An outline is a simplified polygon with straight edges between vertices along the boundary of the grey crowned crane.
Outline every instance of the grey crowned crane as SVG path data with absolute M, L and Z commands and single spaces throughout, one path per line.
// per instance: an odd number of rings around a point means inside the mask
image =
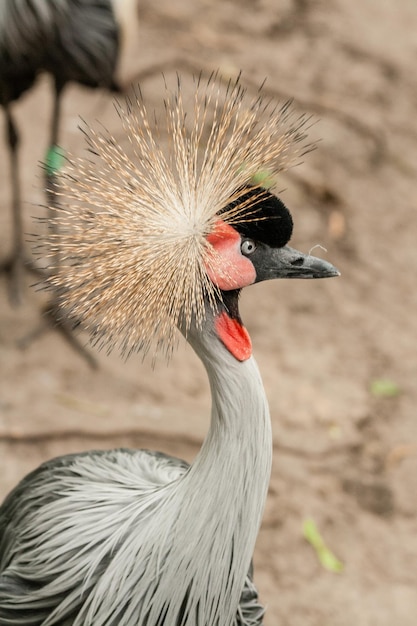
M 137 20 L 137 0 L 0 0 L 0 104 L 5 112 L 6 138 L 10 154 L 10 169 L 12 185 L 13 242 L 10 258 L 3 261 L 2 268 L 10 277 L 10 294 L 12 303 L 20 303 L 22 288 L 22 277 L 25 261 L 18 154 L 19 134 L 12 113 L 12 104 L 32 87 L 39 73 L 47 72 L 54 78 L 54 104 L 51 122 L 50 147 L 46 163 L 47 189 L 51 192 L 54 187 L 54 170 L 58 152 L 61 96 L 66 85 L 72 81 L 93 88 L 103 88 L 119 91 L 121 86 L 119 76 L 123 70 L 120 66 L 121 46 L 129 45 Z
M 275 175 L 289 165 L 303 150 L 305 118 L 295 118 L 287 106 L 279 110 L 258 97 L 253 101 L 237 81 L 224 90 L 214 77 L 206 84 L 196 83 L 194 114 L 183 105 L 183 82 L 166 94 L 165 107 L 169 145 L 166 153 L 158 142 L 164 122 L 159 121 L 155 128 L 141 96 L 119 111 L 133 158 L 111 136 L 88 128 L 89 157 L 73 159 L 60 177 L 68 203 L 55 213 L 59 229 L 51 231 L 47 245 L 52 262 L 58 249 L 62 260 L 48 279 L 66 314 L 82 321 L 96 344 L 129 351 L 171 353 L 178 328 L 205 365 L 212 393 L 211 424 L 201 449 L 192 465 L 166 455 L 145 450 L 119 449 L 73 454 L 48 461 L 22 480 L 0 507 L 0 624 L 33 626 L 245 626 L 262 624 L 264 612 L 252 581 L 251 560 L 263 512 L 270 475 L 272 444 L 269 410 L 259 371 L 252 353 L 250 337 L 240 318 L 238 302 L 241 289 L 257 282 L 277 278 L 325 278 L 340 274 L 331 264 L 288 247 L 293 227 L 291 215 L 278 196 L 254 181 L 260 171 Z

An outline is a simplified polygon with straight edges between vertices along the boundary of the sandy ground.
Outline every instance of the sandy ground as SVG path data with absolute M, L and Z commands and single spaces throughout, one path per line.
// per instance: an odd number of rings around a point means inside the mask
M 326 257 L 339 267 L 343 276 L 338 280 L 263 284 L 246 291 L 242 300 L 242 315 L 250 332 L 270 402 L 274 437 L 274 462 L 269 497 L 255 555 L 256 581 L 263 601 L 268 605 L 266 626 L 414 626 L 417 622 L 417 366 L 416 353 L 417 323 L 415 189 L 417 138 L 415 64 L 417 49 L 417 6 L 414 1 L 342 0 L 232 1 L 144 0 L 140 3 L 141 35 L 127 65 L 132 77 L 141 74 L 144 92 L 159 107 L 162 88 L 159 66 L 167 73 L 219 69 L 226 77 L 243 69 L 243 81 L 252 92 L 266 76 L 268 92 L 279 101 L 293 97 L 298 108 L 320 120 L 311 131 L 312 139 L 322 139 L 317 150 L 279 182 L 283 199 L 291 207 L 296 225 L 292 245 L 306 251 L 318 243 L 328 248 Z M 44 296 L 28 287 L 25 304 L 17 310 L 9 306 L 5 281 L 0 277 L 0 497 L 40 461 L 69 451 L 124 445 L 157 448 L 192 460 L 207 429 L 210 398 L 204 370 L 190 349 L 182 344 L 169 367 L 159 363 L 155 370 L 134 357 L 125 363 L 117 356 L 96 355 L 100 367 L 94 371 L 56 332 L 48 331 L 22 350 L 17 342 L 40 323 Z M 26 229 L 33 230 L 31 215 L 42 215 L 42 180 L 38 166 L 47 147 L 51 94 L 47 79 L 40 79 L 38 86 L 15 106 L 22 134 L 22 168 Z M 76 154 L 84 147 L 77 127 L 80 115 L 89 120 L 99 119 L 118 136 L 119 127 L 109 95 L 71 87 L 65 99 L 62 144 Z M 329 547 L 345 566 L 339 574 L 325 569 L 302 533 L 303 520 L 312 517 Z M 6 150 L 0 146 L 0 248 L 4 257 L 10 245 L 10 188 Z M 395 386 L 391 395 L 373 388 L 382 379 Z

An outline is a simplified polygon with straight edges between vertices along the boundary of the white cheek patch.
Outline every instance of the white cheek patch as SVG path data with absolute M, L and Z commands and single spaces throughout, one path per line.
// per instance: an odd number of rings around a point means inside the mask
M 211 245 L 213 249 L 206 262 L 206 272 L 213 283 L 220 289 L 226 291 L 242 288 L 254 283 L 256 279 L 256 272 L 252 263 L 248 258 L 243 256 L 240 249 L 241 242 L 241 238 L 238 232 L 231 226 L 221 220 L 217 220 L 214 231 L 208 235 L 207 240 Z

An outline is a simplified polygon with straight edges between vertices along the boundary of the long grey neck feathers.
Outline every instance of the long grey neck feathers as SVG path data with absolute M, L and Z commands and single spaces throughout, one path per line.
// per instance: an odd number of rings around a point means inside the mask
M 177 498 L 180 490 L 185 498 L 178 519 L 178 542 L 175 559 L 189 560 L 184 570 L 189 572 L 190 600 L 192 604 L 189 621 L 183 622 L 188 626 L 199 624 L 225 626 L 233 624 L 245 577 L 248 571 L 261 520 L 269 482 L 272 454 L 272 441 L 269 411 L 259 371 L 253 357 L 242 363 L 237 361 L 223 346 L 216 337 L 205 332 L 195 341 L 193 337 L 188 338 L 205 365 L 209 377 L 212 395 L 212 415 L 210 429 L 198 456 L 187 474 L 178 485 Z M 183 525 L 189 528 L 185 533 Z M 214 598 L 220 598 L 218 605 Z

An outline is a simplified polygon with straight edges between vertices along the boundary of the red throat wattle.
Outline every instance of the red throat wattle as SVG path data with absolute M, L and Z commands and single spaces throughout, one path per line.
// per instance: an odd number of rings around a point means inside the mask
M 216 319 L 215 325 L 218 336 L 224 345 L 235 358 L 240 361 L 244 361 L 250 358 L 252 354 L 252 346 L 249 334 L 245 327 L 241 324 L 239 320 L 231 318 L 226 312 L 221 312 Z

